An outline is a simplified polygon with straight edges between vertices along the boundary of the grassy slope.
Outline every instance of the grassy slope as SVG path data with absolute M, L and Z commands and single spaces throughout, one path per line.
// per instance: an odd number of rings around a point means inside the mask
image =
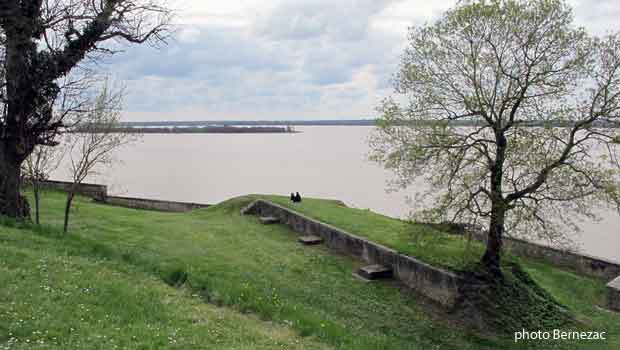
M 33 348 L 56 349 L 205 349 L 326 349 L 330 347 L 308 338 L 302 338 L 286 326 L 265 322 L 255 317 L 203 302 L 187 290 L 170 287 L 159 279 L 125 264 L 95 257 L 87 258 L 68 255 L 63 252 L 62 241 L 32 234 L 28 231 L 0 227 L 0 314 L 0 349 L 29 349 Z
M 288 197 L 276 196 L 260 196 L 276 203 L 295 210 L 301 213 L 343 229 L 351 233 L 357 234 L 411 256 L 417 257 L 424 261 L 434 265 L 456 270 L 463 270 L 473 263 L 477 262 L 483 251 L 482 245 L 474 241 L 469 242 L 461 237 L 444 233 L 436 230 L 427 225 L 410 223 L 385 216 L 363 209 L 347 208 L 337 201 L 327 201 L 320 199 L 306 198 L 300 203 L 292 203 Z
M 415 296 L 405 295 L 392 286 L 384 284 L 363 284 L 350 275 L 358 262 L 331 253 L 322 247 L 307 248 L 298 245 L 290 231 L 282 226 L 262 226 L 255 217 L 241 217 L 238 210 L 250 201 L 249 197 L 231 200 L 215 207 L 186 214 L 167 214 L 103 206 L 78 199 L 69 237 L 59 238 L 55 233 L 60 223 L 63 195 L 51 193 L 45 195 L 43 221 L 53 228 L 39 233 L 0 227 L 0 334 L 0 347 L 10 347 L 9 338 L 34 341 L 47 331 L 46 341 L 56 340 L 59 348 L 73 348 L 78 341 L 88 348 L 98 348 L 107 338 L 130 348 L 157 348 L 177 329 L 179 348 L 190 348 L 193 340 L 198 348 L 215 348 L 207 345 L 215 339 L 207 330 L 218 329 L 221 348 L 299 348 L 332 347 L 342 349 L 441 349 L 518 348 L 510 339 L 484 339 L 433 319 Z M 595 309 L 591 301 L 602 301 L 602 283 L 566 272 L 527 264 L 529 272 L 563 303 L 569 306 L 596 329 L 603 327 L 614 335 L 611 343 L 584 343 L 584 347 L 598 349 L 620 346 L 620 317 Z M 231 309 L 251 312 L 262 319 L 276 321 L 261 323 L 255 318 L 234 313 Z M 185 289 L 172 288 L 158 281 L 166 279 L 171 285 L 186 279 Z M 347 217 L 348 210 L 341 213 L 343 225 L 361 217 Z M 51 295 L 46 286 L 73 294 L 58 293 Z M 381 221 L 374 226 L 380 229 L 395 222 Z M 32 328 L 25 327 L 18 321 L 32 319 Z M 562 289 L 563 285 L 576 286 L 572 294 Z M 48 265 L 41 273 L 40 258 Z M 276 346 L 276 340 L 290 345 Z M 78 293 L 88 287 L 89 293 Z

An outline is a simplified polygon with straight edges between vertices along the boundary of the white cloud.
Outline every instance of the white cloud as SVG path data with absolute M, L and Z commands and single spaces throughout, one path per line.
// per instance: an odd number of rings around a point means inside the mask
M 126 81 L 130 93 L 126 100 L 126 118 L 134 120 L 241 119 L 352 118 L 373 116 L 377 102 L 391 91 L 389 79 L 396 69 L 399 57 L 406 42 L 407 27 L 431 21 L 457 1 L 453 0 L 293 0 L 268 1 L 248 0 L 174 0 L 170 3 L 178 10 L 176 41 L 158 51 L 147 47 L 131 47 L 124 53 L 109 59 L 107 69 L 117 77 Z M 575 9 L 576 22 L 599 34 L 614 26 L 620 15 L 620 4 L 615 0 L 570 0 Z

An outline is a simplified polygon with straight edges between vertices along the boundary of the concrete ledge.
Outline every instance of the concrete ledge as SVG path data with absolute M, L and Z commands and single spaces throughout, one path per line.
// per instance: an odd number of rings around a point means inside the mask
M 104 200 L 107 196 L 107 186 L 98 184 L 83 183 L 76 186 L 76 193 L 99 200 Z M 69 182 L 48 180 L 46 181 L 39 182 L 40 187 L 43 189 L 49 189 L 63 191 L 68 191 L 73 184 L 74 183 Z
M 394 250 L 305 216 L 292 210 L 264 200 L 258 200 L 242 210 L 242 214 L 253 214 L 261 216 L 271 216 L 279 218 L 281 223 L 285 224 L 301 235 L 313 235 L 323 238 L 327 246 L 342 253 L 358 258 L 370 264 L 380 264 L 391 268 L 396 279 L 400 281 L 406 286 L 447 307 L 453 307 L 461 295 L 461 288 L 465 280 L 460 276 L 452 272 L 431 266 L 416 259 L 399 253 Z
M 554 265 L 561 267 L 567 267 L 584 274 L 609 280 L 614 278 L 620 275 L 620 263 L 605 259 L 588 255 L 541 245 L 514 238 L 507 238 L 504 243 L 508 249 L 515 254 L 529 257 L 540 258 Z
M 607 301 L 609 309 L 620 312 L 620 276 L 615 279 L 607 284 Z
M 186 202 L 180 202 L 160 200 L 114 196 L 107 196 L 103 202 L 110 205 L 143 210 L 150 210 L 166 212 L 185 212 L 197 209 L 206 208 L 211 205 Z
M 606 280 L 610 280 L 620 275 L 620 263 L 606 259 L 589 255 L 542 245 L 520 239 L 505 237 L 503 242 L 506 249 L 516 255 L 540 259 L 559 267 L 569 268 L 586 275 L 602 278 Z M 471 233 L 472 238 L 482 242 L 486 242 L 486 235 L 484 231 L 479 228 L 475 228 L 468 226 L 466 232 Z
M 209 207 L 209 204 L 203 204 L 187 202 L 181 202 L 161 200 L 116 196 L 109 196 L 107 192 L 107 186 L 98 184 L 83 183 L 76 186 L 76 193 L 92 198 L 99 202 L 115 206 L 145 210 L 151 210 L 167 212 L 185 212 L 197 209 Z M 39 183 L 42 189 L 50 189 L 62 191 L 68 191 L 73 184 L 70 182 L 48 180 Z

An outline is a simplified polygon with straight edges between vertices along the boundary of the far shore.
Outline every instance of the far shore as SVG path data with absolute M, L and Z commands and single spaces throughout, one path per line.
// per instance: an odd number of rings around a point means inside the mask
M 227 134 L 269 133 L 299 133 L 291 127 L 288 126 L 284 127 L 244 127 L 222 126 L 206 126 L 202 127 L 125 127 L 115 128 L 112 130 L 105 130 L 94 128 L 78 129 L 73 132 L 86 133 L 91 133 L 112 132 L 136 134 L 212 134 L 216 133 Z

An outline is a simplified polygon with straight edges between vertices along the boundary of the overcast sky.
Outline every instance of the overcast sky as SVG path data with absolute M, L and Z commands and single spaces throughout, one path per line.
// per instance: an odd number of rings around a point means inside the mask
M 127 48 L 125 52 L 108 59 L 102 67 L 128 87 L 124 120 L 333 119 L 352 119 L 374 117 L 374 108 L 381 98 L 391 93 L 390 79 L 397 67 L 399 56 L 406 42 L 407 27 L 429 21 L 454 4 L 454 0 L 192 0 L 169 0 L 177 11 L 175 38 L 166 46 L 156 49 L 144 46 Z M 619 26 L 620 0 L 572 0 L 577 23 L 598 34 Z

